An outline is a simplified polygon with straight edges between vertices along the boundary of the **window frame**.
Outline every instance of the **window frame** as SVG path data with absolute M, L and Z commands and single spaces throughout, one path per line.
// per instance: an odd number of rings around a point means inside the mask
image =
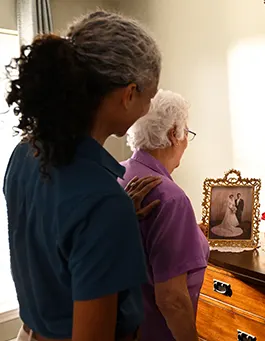
M 19 310 L 18 308 L 16 309 L 11 309 L 0 313 L 0 341 L 5 341 L 10 340 L 16 338 L 18 330 L 19 329 L 21 325 L 21 321 L 19 317 Z M 16 36 L 18 36 L 18 31 L 8 29 L 0 28 L 0 34 Z

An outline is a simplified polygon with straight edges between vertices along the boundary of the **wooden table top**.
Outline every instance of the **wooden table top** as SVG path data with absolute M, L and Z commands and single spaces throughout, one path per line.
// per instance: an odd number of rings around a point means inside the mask
M 209 262 L 211 264 L 242 275 L 250 277 L 253 279 L 263 281 L 265 284 L 265 251 L 259 250 L 260 249 L 253 251 L 247 251 L 240 253 L 227 253 L 215 251 L 211 251 Z

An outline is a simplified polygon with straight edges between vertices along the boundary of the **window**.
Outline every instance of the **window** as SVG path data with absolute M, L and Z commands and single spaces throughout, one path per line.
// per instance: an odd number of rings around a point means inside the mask
M 5 73 L 5 65 L 9 64 L 11 59 L 16 56 L 18 56 L 19 48 L 19 42 L 17 32 L 8 30 L 0 29 L 0 111 L 0 180 L 0 260 L 0 314 L 9 311 L 16 309 L 18 306 L 15 290 L 11 275 L 9 255 L 8 236 L 6 206 L 2 190 L 3 179 L 5 171 L 9 158 L 14 147 L 17 144 L 19 137 L 14 135 L 13 128 L 17 123 L 17 119 L 7 105 L 5 99 L 7 84 Z

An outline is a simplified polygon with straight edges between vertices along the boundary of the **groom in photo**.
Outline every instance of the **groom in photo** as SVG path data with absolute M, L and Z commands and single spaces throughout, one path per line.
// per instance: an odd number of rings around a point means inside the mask
M 236 216 L 239 222 L 240 225 L 242 221 L 242 215 L 244 208 L 244 201 L 241 197 L 241 193 L 239 193 L 238 192 L 237 197 L 235 201 L 235 205 L 237 210 L 236 212 Z

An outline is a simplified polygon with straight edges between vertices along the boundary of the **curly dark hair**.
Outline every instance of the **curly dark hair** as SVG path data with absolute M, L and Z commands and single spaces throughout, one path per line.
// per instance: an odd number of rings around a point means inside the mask
M 76 51 L 72 43 L 65 39 L 52 35 L 48 35 L 36 38 L 31 46 L 22 46 L 19 58 L 13 60 L 6 68 L 11 81 L 11 87 L 6 99 L 9 106 L 15 104 L 14 113 L 19 116 L 18 129 L 22 130 L 22 137 L 28 141 L 35 149 L 35 156 L 40 156 L 41 172 L 47 175 L 47 167 L 64 165 L 72 162 L 76 146 L 83 137 L 88 134 L 93 122 L 95 112 L 100 103 L 102 97 L 109 91 L 111 86 L 101 77 L 82 63 L 76 56 Z M 19 73 L 18 78 L 12 80 L 12 71 L 17 68 Z
M 47 175 L 49 167 L 58 167 L 68 164 L 73 161 L 77 145 L 87 136 L 92 128 L 98 108 L 103 98 L 116 88 L 126 86 L 132 82 L 136 83 L 141 88 L 159 77 L 161 60 L 160 54 L 155 42 L 137 22 L 119 15 L 102 11 L 98 11 L 83 18 L 70 27 L 67 38 L 51 35 L 37 36 L 31 45 L 22 46 L 19 58 L 13 60 L 6 68 L 8 77 L 10 81 L 10 90 L 6 99 L 9 106 L 14 106 L 14 112 L 19 118 L 18 129 L 22 131 L 22 137 L 27 140 L 34 150 L 35 156 L 39 157 L 41 172 Z

